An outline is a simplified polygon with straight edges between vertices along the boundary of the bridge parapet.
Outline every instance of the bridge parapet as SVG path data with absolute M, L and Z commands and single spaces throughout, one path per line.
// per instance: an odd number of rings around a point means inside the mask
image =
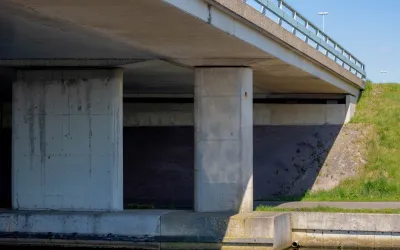
M 265 16 L 273 20 L 281 26 L 294 34 L 308 44 L 334 61 L 360 78 L 364 80 L 366 77 L 365 64 L 362 62 L 318 27 L 307 19 L 288 4 L 282 0 L 242 0 L 246 3 L 258 10 Z

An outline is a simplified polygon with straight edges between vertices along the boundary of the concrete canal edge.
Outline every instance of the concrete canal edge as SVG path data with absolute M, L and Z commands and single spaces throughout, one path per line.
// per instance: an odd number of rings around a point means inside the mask
M 6 211 L 0 213 L 0 244 L 51 245 L 77 246 L 116 247 L 144 249 L 237 249 L 244 249 L 248 247 L 255 249 L 282 249 L 291 245 L 290 213 L 272 213 L 256 212 L 245 214 L 235 215 L 231 213 L 199 213 L 184 211 L 147 210 L 127 210 L 122 212 L 74 212 L 26 211 Z
M 301 245 L 309 247 L 321 247 L 350 248 L 383 249 L 400 249 L 400 214 L 369 214 L 347 213 L 317 213 L 293 212 L 291 216 L 292 237 L 293 241 L 298 241 Z
M 310 247 L 329 247 L 334 248 L 343 247 L 388 248 L 397 249 L 400 245 L 400 215 L 328 213 L 280 213 L 258 212 L 236 215 L 228 213 L 197 213 L 185 211 L 145 210 L 129 210 L 122 212 L 69 212 L 33 211 L 6 211 L 0 212 L 0 244 L 86 246 L 117 247 L 143 249 L 272 249 L 280 250 L 288 247 L 296 240 L 301 246 Z

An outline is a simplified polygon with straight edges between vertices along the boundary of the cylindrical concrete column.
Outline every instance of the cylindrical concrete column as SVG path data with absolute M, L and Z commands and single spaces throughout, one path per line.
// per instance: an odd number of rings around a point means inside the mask
M 199 212 L 213 212 L 224 211 L 247 212 L 253 211 L 253 91 L 253 82 L 252 69 L 248 68 L 195 68 L 195 205 L 195 210 Z
M 12 159 L 12 205 L 14 209 L 33 210 L 49 209 L 62 210 L 123 210 L 123 165 L 122 150 L 123 142 L 122 69 L 80 69 L 76 70 L 68 69 L 47 70 L 18 70 L 17 79 L 13 84 L 12 137 L 13 146 Z

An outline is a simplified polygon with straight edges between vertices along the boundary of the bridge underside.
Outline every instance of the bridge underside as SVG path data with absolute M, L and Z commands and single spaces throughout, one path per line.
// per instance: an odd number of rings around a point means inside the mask
M 195 0 L 185 2 L 178 0 L 123 0 L 119 1 L 103 0 L 90 1 L 9 0 L 0 2 L 0 77 L 2 114 L 1 188 L 1 204 L 15 209 L 106 210 L 121 210 L 130 204 L 142 201 L 152 203 L 172 201 L 200 212 L 215 211 L 247 212 L 252 210 L 253 194 L 253 168 L 255 173 L 255 191 L 258 198 L 303 194 L 313 185 L 321 165 L 298 156 L 300 150 L 312 153 L 309 148 L 299 148 L 302 143 L 326 143 L 323 155 L 330 149 L 341 127 L 351 116 L 362 85 L 360 80 L 306 44 L 280 27 L 274 28 L 276 36 L 284 36 L 288 45 L 268 34 L 212 1 Z
M 32 1 L 8 0 L 1 3 L 0 31 L 2 35 L 0 39 L 0 66 L 80 66 L 96 67 L 119 66 L 124 68 L 125 75 L 124 84 L 126 92 L 159 94 L 166 93 L 178 93 L 193 94 L 194 78 L 193 66 L 251 66 L 254 71 L 254 92 L 266 94 L 283 93 L 337 93 L 358 95 L 358 80 L 348 72 L 334 73 L 338 65 L 332 62 L 330 69 L 304 55 L 321 54 L 307 44 L 303 45 L 304 49 L 300 52 L 287 45 L 277 42 L 269 35 L 265 35 L 255 28 L 245 24 L 231 13 L 226 13 L 202 0 L 198 0 L 179 5 L 180 1 L 161 1 L 157 0 L 143 1 L 119 1 L 117 5 L 112 0 L 81 1 L 54 1 L 36 0 Z M 301 40 L 275 24 L 271 23 L 275 33 L 285 35 L 287 40 L 299 44 Z

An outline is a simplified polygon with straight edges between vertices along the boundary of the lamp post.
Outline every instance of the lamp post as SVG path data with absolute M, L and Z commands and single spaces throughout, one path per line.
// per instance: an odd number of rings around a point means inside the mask
M 328 12 L 319 12 L 318 14 L 322 16 L 323 22 L 323 31 L 326 31 L 324 30 L 325 26 L 325 16 L 329 14 Z
M 380 72 L 383 76 L 382 84 L 383 83 L 385 83 L 385 75 L 389 72 L 385 70 L 381 70 Z

